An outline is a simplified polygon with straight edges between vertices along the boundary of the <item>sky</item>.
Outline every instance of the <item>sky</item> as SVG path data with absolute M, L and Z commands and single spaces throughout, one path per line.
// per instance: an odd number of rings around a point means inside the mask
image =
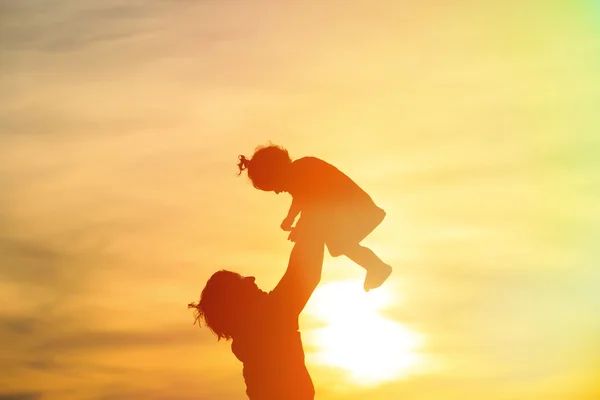
M 364 242 L 395 268 L 388 282 L 369 297 L 362 293 L 363 270 L 344 258 L 325 257 L 323 281 L 300 319 L 308 362 L 319 400 L 389 399 L 588 400 L 600 398 L 600 252 L 597 245 L 600 233 L 600 4 L 596 1 L 410 2 L 406 1 L 134 0 L 0 0 L 0 369 L 0 400 L 237 399 L 245 396 L 240 364 L 226 343 L 194 325 L 187 303 L 197 299 L 208 277 L 222 267 L 255 277 L 260 288 L 271 291 L 283 274 L 292 245 L 278 226 L 289 208 L 290 196 L 256 191 L 245 176 L 237 177 L 236 158 L 269 141 L 286 146 L 293 158 L 311 155 L 325 159 L 356 180 L 388 214 L 384 221 Z M 350 357 L 364 351 L 362 376 L 392 362 L 407 364 L 386 379 L 362 385 L 344 365 L 357 365 L 356 358 L 336 366 L 323 362 L 323 354 L 334 348 Z M 359 335 L 337 340 L 333 315 L 343 315 Z

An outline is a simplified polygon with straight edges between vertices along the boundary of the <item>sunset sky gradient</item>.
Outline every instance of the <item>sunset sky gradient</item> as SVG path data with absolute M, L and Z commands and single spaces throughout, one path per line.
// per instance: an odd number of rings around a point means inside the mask
M 315 344 L 306 343 L 307 357 L 319 400 L 398 399 L 445 400 L 594 400 L 600 396 L 600 1 L 468 1 L 248 0 L 0 0 L 0 370 L 0 400 L 240 399 L 245 394 L 240 365 L 226 344 L 194 325 L 187 303 L 196 299 L 208 277 L 222 267 L 253 276 L 264 290 L 272 289 L 285 270 L 291 246 L 279 226 L 290 204 L 289 196 L 256 191 L 245 176 L 236 177 L 237 157 L 270 140 L 287 147 L 292 157 L 318 156 L 334 164 L 360 184 L 389 215 L 365 242 L 395 268 L 384 288 L 395 297 L 381 312 L 385 319 L 422 339 L 418 354 L 426 363 L 378 385 L 355 385 L 342 369 L 317 363 Z M 346 259 L 326 256 L 322 284 L 353 281 L 360 297 L 363 271 Z M 320 327 L 315 297 L 300 321 L 307 339 Z M 381 341 L 393 346 L 392 339 L 375 330 L 356 349 Z M 356 314 L 356 327 L 367 323 Z

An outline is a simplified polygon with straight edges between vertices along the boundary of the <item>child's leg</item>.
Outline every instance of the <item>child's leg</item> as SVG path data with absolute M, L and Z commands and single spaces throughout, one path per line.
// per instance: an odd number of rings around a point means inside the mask
M 353 261 L 361 266 L 367 270 L 377 267 L 385 263 L 370 249 L 359 244 L 355 244 L 357 245 L 349 246 L 345 248 L 344 254 Z
M 364 286 L 364 290 L 368 292 L 369 290 L 381 286 L 389 276 L 392 270 L 390 266 L 384 262 L 370 249 L 359 244 L 348 246 L 345 250 L 344 254 L 353 261 L 367 270 Z

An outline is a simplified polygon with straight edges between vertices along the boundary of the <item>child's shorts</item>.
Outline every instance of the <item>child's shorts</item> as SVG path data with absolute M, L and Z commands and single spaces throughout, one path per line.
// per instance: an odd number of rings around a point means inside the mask
M 381 224 L 386 215 L 386 211 L 376 206 L 367 208 L 353 209 L 350 207 L 340 207 L 327 210 L 317 210 L 315 209 L 303 210 L 301 216 L 296 225 L 297 234 L 310 234 L 305 231 L 318 230 L 313 232 L 325 235 L 325 242 L 331 256 L 336 257 L 345 254 L 346 250 L 349 246 L 357 245 L 377 227 Z

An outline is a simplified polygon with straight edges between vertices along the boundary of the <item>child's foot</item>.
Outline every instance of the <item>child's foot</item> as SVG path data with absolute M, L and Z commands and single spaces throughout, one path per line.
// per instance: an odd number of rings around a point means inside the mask
M 392 271 L 392 267 L 386 264 L 382 264 L 378 267 L 371 267 L 368 271 L 364 283 L 364 290 L 367 292 L 372 289 L 380 287 L 387 279 L 390 275 Z

